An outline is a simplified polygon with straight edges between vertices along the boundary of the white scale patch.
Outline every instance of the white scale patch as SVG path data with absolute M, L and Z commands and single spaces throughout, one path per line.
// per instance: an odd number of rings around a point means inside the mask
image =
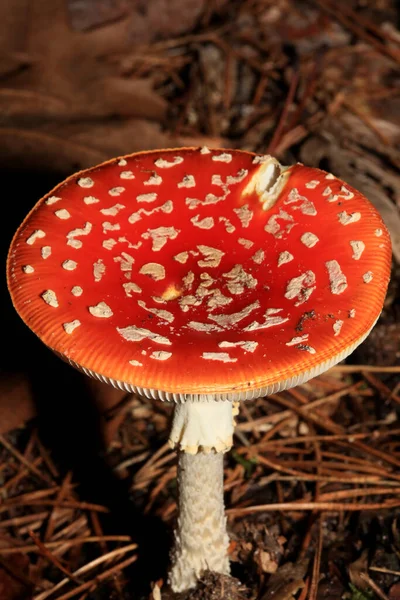
M 356 310 L 354 309 L 350 309 L 349 312 L 349 318 L 355 318 L 356 312 Z
M 271 216 L 268 221 L 264 228 L 266 232 L 270 234 L 279 239 L 282 238 L 285 233 L 289 233 L 295 224 L 293 217 L 286 212 L 280 209 L 278 213 Z M 285 223 L 280 223 L 279 221 L 283 221 Z
M 178 254 L 173 257 L 176 261 L 182 264 L 185 264 L 187 261 L 189 257 L 189 253 L 186 251 L 185 251 Z
M 252 241 L 244 238 L 238 238 L 238 243 L 247 249 L 249 249 L 255 244 Z
M 350 244 L 352 248 L 353 252 L 352 258 L 355 260 L 359 260 L 361 256 L 365 249 L 365 245 L 364 242 L 360 241 L 350 241 Z
M 228 218 L 221 216 L 220 218 L 219 216 L 219 221 L 224 223 L 225 227 L 227 233 L 233 233 L 236 229 L 236 227 L 232 224 Z
M 219 162 L 230 163 L 232 160 L 232 155 L 228 153 L 223 153 L 221 154 L 212 156 L 212 160 L 215 162 Z
M 158 263 L 145 263 L 138 272 L 141 274 L 146 275 L 157 281 L 161 280 L 165 278 L 165 270 L 164 266 Z
M 70 322 L 63 323 L 63 327 L 66 333 L 68 334 L 72 334 L 72 333 L 75 329 L 81 325 L 81 322 L 77 319 L 74 320 Z
M 364 283 L 370 283 L 372 281 L 373 277 L 373 274 L 370 270 L 363 275 L 363 279 Z
M 141 367 L 143 366 L 143 363 L 139 362 L 141 361 L 133 360 L 128 361 L 130 362 L 128 363 L 132 365 L 132 366 Z
M 73 260 L 67 259 L 62 264 L 62 268 L 66 270 L 71 271 L 75 270 L 77 266 L 77 262 Z
M 125 208 L 125 206 L 121 204 L 117 204 L 113 206 L 108 208 L 101 209 L 100 211 L 103 215 L 108 216 L 116 216 L 119 212 Z
M 139 342 L 145 339 L 149 339 L 149 340 L 162 345 L 171 345 L 171 341 L 166 337 L 160 335 L 145 328 L 141 328 L 134 325 L 132 325 L 122 328 L 117 328 L 118 333 L 122 336 L 125 340 L 133 342 Z
M 201 199 L 186 197 L 185 202 L 189 209 L 192 210 L 199 206 L 205 206 L 215 204 L 226 199 L 226 195 L 221 196 L 217 196 L 211 193 L 206 195 L 205 200 L 199 200 Z
M 173 227 L 158 227 L 160 228 L 146 230 L 148 231 L 142 234 L 141 238 L 147 239 L 152 238 L 152 250 L 156 252 L 161 250 L 167 242 L 168 240 L 172 240 L 176 238 L 180 232 L 180 230 L 178 230 Z
M 300 194 L 297 188 L 293 188 L 290 192 L 287 199 L 284 202 L 285 205 L 292 204 L 296 204 L 291 208 L 294 210 L 299 210 L 302 214 L 311 216 L 315 216 L 317 213 L 314 203 L 310 201 L 307 197 L 300 195 Z
M 311 232 L 307 232 L 302 235 L 300 239 L 301 241 L 306 247 L 311 248 L 315 246 L 319 241 L 319 239 L 316 235 Z
M 125 292 L 126 296 L 131 298 L 132 297 L 132 293 L 140 293 L 143 291 L 142 290 L 136 283 L 132 282 L 127 282 L 129 283 L 123 283 L 122 285 Z
M 216 331 L 218 332 L 223 331 L 221 328 L 216 325 L 212 324 L 194 321 L 190 321 L 187 325 L 189 328 L 199 332 L 210 333 Z
M 103 241 L 102 243 L 102 247 L 108 250 L 112 250 L 112 249 L 117 243 L 117 241 L 115 239 L 111 238 L 108 239 Z
M 198 261 L 198 265 L 205 268 L 212 267 L 218 267 L 221 261 L 221 260 L 225 253 L 222 251 L 215 248 L 204 245 L 198 245 L 197 247 L 200 252 L 203 256 L 203 259 Z
M 88 307 L 89 312 L 94 316 L 100 318 L 109 318 L 113 315 L 113 311 L 103 300 L 96 305 Z
M 117 231 L 121 229 L 120 224 L 118 223 L 113 224 L 113 223 L 107 221 L 102 223 L 103 233 L 104 234 L 105 234 L 109 231 Z
M 254 321 L 244 328 L 243 331 L 249 332 L 250 331 L 255 331 L 264 329 L 280 325 L 288 321 L 289 319 L 288 317 L 272 316 L 268 315 L 268 309 L 264 314 L 264 321 L 262 322 Z M 277 309 L 280 310 L 282 309 Z
M 166 310 L 149 307 L 148 307 L 144 301 L 139 300 L 138 303 L 139 306 L 148 312 L 155 315 L 161 319 L 171 323 L 173 322 L 175 318 L 173 314 L 170 312 Z
M 344 324 L 343 320 L 336 320 L 333 325 L 334 336 L 338 336 L 340 334 L 343 324 Z
M 161 351 L 154 351 L 150 354 L 150 358 L 153 359 L 162 361 L 167 360 L 172 356 L 172 353 L 171 352 Z
M 48 198 L 47 199 L 45 202 L 46 205 L 51 205 L 56 203 L 62 199 L 60 197 L 52 196 Z
M 125 190 L 125 188 L 120 186 L 116 186 L 118 187 L 111 188 L 108 192 L 109 195 L 113 197 L 120 196 Z
M 237 362 L 237 358 L 232 358 L 228 353 L 224 352 L 203 352 L 201 356 L 201 358 L 206 359 L 204 360 L 218 361 L 226 363 L 230 363 Z
M 169 161 L 162 158 L 157 159 L 154 164 L 159 168 L 170 168 L 182 163 L 184 159 L 180 156 L 175 156 L 172 161 Z
M 309 336 L 309 334 L 308 333 L 300 336 L 296 336 L 292 338 L 289 342 L 286 342 L 286 345 L 289 346 L 295 346 L 304 342 L 308 340 Z
M 271 157 L 268 155 L 259 155 L 253 158 L 255 159 L 252 160 L 252 164 L 262 164 L 268 161 Z
M 179 188 L 191 188 L 196 186 L 196 182 L 194 176 L 189 174 L 184 176 L 182 181 L 177 184 L 178 189 Z
M 118 161 L 117 165 L 122 167 L 127 165 L 127 161 L 123 158 L 122 158 Z
M 149 179 L 143 182 L 143 185 L 147 186 L 150 185 L 161 185 L 162 181 L 163 181 L 161 176 L 154 172 L 149 178 Z
M 114 262 L 119 262 L 121 271 L 131 271 L 132 269 L 132 265 L 134 264 L 135 260 L 131 255 L 125 252 L 121 252 L 121 256 L 114 257 Z
M 78 297 L 82 295 L 83 291 L 82 287 L 80 286 L 73 286 L 71 290 L 71 293 L 76 297 Z
M 236 264 L 229 272 L 223 273 L 223 277 L 227 278 L 229 280 L 226 285 L 230 293 L 236 295 L 242 294 L 246 288 L 253 289 L 257 286 L 258 281 L 251 274 L 246 272 L 241 264 Z
M 31 274 L 36 270 L 30 265 L 24 265 L 22 268 L 23 272 L 27 274 Z
M 228 328 L 234 325 L 250 315 L 253 311 L 260 307 L 259 300 L 247 306 L 240 311 L 235 313 L 230 314 L 212 315 L 208 314 L 208 319 L 214 321 L 219 325 L 224 328 Z
M 336 295 L 343 293 L 348 286 L 346 277 L 343 273 L 339 264 L 336 260 L 326 261 L 325 265 L 327 267 L 330 284 L 330 288 L 332 293 Z
M 149 203 L 153 202 L 157 199 L 158 195 L 157 193 L 153 192 L 151 193 L 141 194 L 136 197 L 137 202 L 142 202 Z
M 162 212 L 168 214 L 172 212 L 174 207 L 173 203 L 170 199 L 161 206 L 156 207 L 149 211 L 143 208 L 141 208 L 137 211 L 133 213 L 129 216 L 128 221 L 131 225 L 142 219 L 142 215 L 146 216 L 150 216 L 158 212 Z
M 333 180 L 337 178 L 333 175 L 334 174 L 329 173 L 327 175 L 326 173 L 325 179 L 329 180 Z
M 52 307 L 57 308 L 59 305 L 57 297 L 54 291 L 52 290 L 47 290 L 41 294 L 41 296 L 45 303 Z
M 341 224 L 346 225 L 357 222 L 361 219 L 361 213 L 357 212 L 352 213 L 348 213 L 345 211 L 341 211 L 343 212 L 338 213 L 338 219 Z
M 206 217 L 202 219 L 200 219 L 199 215 L 196 215 L 196 216 L 190 219 L 193 225 L 196 227 L 203 229 L 210 229 L 214 227 L 214 221 L 213 217 Z
M 91 232 L 92 228 L 92 223 L 86 221 L 83 228 L 78 228 L 70 231 L 67 235 L 67 244 L 75 248 L 82 248 L 83 242 L 74 238 L 87 235 Z
M 93 196 L 87 196 L 83 198 L 83 202 L 87 205 L 90 205 L 98 203 L 101 201 L 99 199 Z
M 354 197 L 354 193 L 344 186 L 341 186 L 340 193 L 336 194 L 330 193 L 328 199 L 327 197 L 328 202 L 335 202 L 341 200 L 350 200 Z
M 250 352 L 253 353 L 256 349 L 258 346 L 258 342 L 252 341 L 241 341 L 243 340 L 235 342 L 223 341 L 218 344 L 219 348 L 229 348 L 238 347 L 242 349 L 246 352 Z
M 41 249 L 41 255 L 43 259 L 46 259 L 51 255 L 52 251 L 52 250 L 50 246 L 43 246 Z
M 294 256 L 288 251 L 284 251 L 280 253 L 278 257 L 278 267 L 282 266 L 282 265 L 287 263 L 293 260 L 294 258 Z
M 243 228 L 247 228 L 249 225 L 253 217 L 254 212 L 250 209 L 248 204 L 246 204 L 242 206 L 243 207 L 233 209 L 236 214 L 241 222 Z
M 306 183 L 305 186 L 308 189 L 315 189 L 320 183 L 320 181 L 316 180 L 311 180 L 311 181 Z
M 56 210 L 54 214 L 60 219 L 62 220 L 66 220 L 72 217 L 68 210 L 64 209 L 58 209 L 60 210 Z
M 316 281 L 315 274 L 311 270 L 307 270 L 306 272 L 297 277 L 293 278 L 289 281 L 287 285 L 285 294 L 285 298 L 290 299 L 297 298 L 297 301 L 294 306 L 298 306 L 304 303 L 308 300 L 312 293 L 316 288 Z
M 309 352 L 311 354 L 315 354 L 316 352 L 315 348 L 305 344 L 300 344 L 296 345 L 296 348 L 300 350 Z
M 210 154 L 211 152 L 209 148 L 205 146 L 202 146 L 200 150 L 200 154 L 204 155 L 206 154 Z
M 101 281 L 101 280 L 104 275 L 106 271 L 106 267 L 102 260 L 103 259 L 98 259 L 93 265 L 93 274 L 95 282 L 97 282 Z
M 39 230 L 35 230 L 26 240 L 26 243 L 29 245 L 33 245 L 37 239 L 39 239 L 44 238 L 46 234 L 45 233 L 43 230 L 37 229 Z
M 265 254 L 264 250 L 260 249 L 255 252 L 255 253 L 252 257 L 253 262 L 257 264 L 261 264 L 265 259 Z
M 132 171 L 128 170 L 126 171 L 122 171 L 120 174 L 120 178 L 126 180 L 131 180 L 135 178 L 135 177 Z
M 383 233 L 383 230 L 379 228 L 375 230 L 375 236 L 377 237 L 381 237 Z
M 82 188 L 90 188 L 94 186 L 94 181 L 89 177 L 78 178 L 77 184 Z

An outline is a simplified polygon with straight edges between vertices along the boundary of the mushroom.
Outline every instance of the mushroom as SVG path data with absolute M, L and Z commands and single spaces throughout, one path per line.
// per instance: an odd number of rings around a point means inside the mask
M 254 399 L 303 383 L 347 357 L 369 334 L 381 311 L 389 279 L 391 252 L 389 235 L 378 213 L 364 196 L 329 173 L 299 164 L 283 168 L 274 158 L 242 151 L 187 148 L 138 153 L 114 160 L 72 176 L 39 201 L 21 225 L 12 242 L 8 259 L 8 283 L 14 306 L 24 321 L 46 345 L 76 368 L 111 385 L 144 396 L 176 403 L 169 443 L 178 450 L 179 510 L 169 583 L 176 592 L 193 587 L 203 569 L 229 573 L 228 542 L 223 501 L 223 454 L 231 448 L 238 401 Z

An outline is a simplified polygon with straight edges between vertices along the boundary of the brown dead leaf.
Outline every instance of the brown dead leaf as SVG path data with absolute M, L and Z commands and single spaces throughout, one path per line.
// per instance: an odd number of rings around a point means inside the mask
M 28 578 L 29 566 L 29 561 L 28 557 L 22 554 L 14 554 L 6 559 L 0 556 L 0 596 L 1 600 L 30 600 L 32 597 L 32 593 L 34 586 L 33 582 Z
M 260 600 L 293 600 L 296 593 L 305 586 L 304 580 L 307 572 L 309 561 L 307 560 L 301 560 L 296 563 L 289 562 L 279 567 L 279 569 L 269 578 L 266 590 Z
M 349 575 L 351 583 L 359 590 L 366 591 L 369 587 L 365 580 L 363 576 L 368 572 L 368 550 L 364 550 L 361 555 L 357 560 L 350 564 L 349 569 Z

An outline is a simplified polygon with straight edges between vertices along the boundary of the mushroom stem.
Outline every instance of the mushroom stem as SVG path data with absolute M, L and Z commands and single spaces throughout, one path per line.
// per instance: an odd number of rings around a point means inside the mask
M 174 592 L 181 592 L 194 587 L 203 570 L 209 570 L 229 575 L 229 562 L 227 553 L 229 540 L 226 530 L 226 518 L 224 512 L 223 489 L 223 453 L 214 452 L 206 453 L 200 451 L 196 454 L 190 454 L 180 451 L 178 465 L 179 507 L 179 515 L 175 532 L 175 547 L 172 554 L 173 564 L 169 577 L 170 586 Z

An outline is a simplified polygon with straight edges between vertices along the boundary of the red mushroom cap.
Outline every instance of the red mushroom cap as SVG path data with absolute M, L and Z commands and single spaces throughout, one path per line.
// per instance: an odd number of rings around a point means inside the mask
M 365 197 L 335 177 L 320 170 L 296 164 L 283 172 L 280 190 L 266 202 L 262 194 L 260 175 L 265 159 L 248 152 L 186 148 L 139 153 L 114 160 L 72 176 L 39 201 L 16 232 L 8 257 L 8 283 L 13 302 L 21 317 L 46 345 L 82 371 L 119 387 L 167 399 L 182 399 L 190 394 L 215 394 L 217 398 L 248 398 L 298 384 L 318 374 L 348 355 L 367 335 L 381 312 L 390 272 L 391 249 L 389 235 L 378 213 Z

